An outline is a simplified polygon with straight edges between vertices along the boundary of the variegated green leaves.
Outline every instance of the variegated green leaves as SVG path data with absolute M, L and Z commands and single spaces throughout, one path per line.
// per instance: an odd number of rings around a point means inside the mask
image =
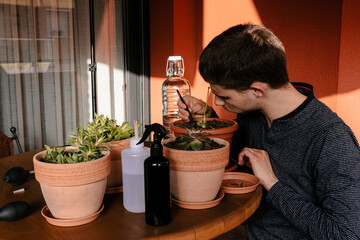
M 210 134 L 201 132 L 201 130 L 191 130 L 187 129 L 187 135 L 176 137 L 175 141 L 167 143 L 166 145 L 167 147 L 182 150 L 191 150 L 195 151 L 206 150 L 214 149 L 223 147 L 224 145 L 218 143 L 207 137 Z

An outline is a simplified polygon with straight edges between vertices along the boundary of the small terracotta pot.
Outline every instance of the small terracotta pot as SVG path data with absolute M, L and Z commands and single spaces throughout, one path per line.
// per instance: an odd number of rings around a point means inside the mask
M 64 164 L 46 163 L 39 160 L 45 155 L 46 151 L 41 151 L 33 157 L 33 161 L 36 180 L 40 183 L 41 190 L 47 205 L 50 211 L 55 218 L 64 219 L 73 219 L 85 217 L 95 213 L 99 210 L 102 203 L 105 192 L 107 177 L 110 173 L 110 151 L 104 151 L 104 156 L 96 160 L 80 163 Z M 67 147 L 66 150 L 73 149 L 73 147 Z
M 217 138 L 212 138 L 214 141 L 226 145 L 222 148 L 212 150 L 196 151 L 191 151 L 172 149 L 165 146 L 163 148 L 163 155 L 168 158 L 170 162 L 170 185 L 172 196 L 181 201 L 192 202 L 204 202 L 213 200 L 216 196 L 220 188 L 222 182 L 222 178 L 224 174 L 225 166 L 228 164 L 230 151 L 230 144 L 225 140 Z M 169 139 L 164 141 L 164 144 L 170 141 L 175 139 Z
M 234 132 L 238 129 L 238 125 L 237 122 L 232 120 L 219 118 L 207 118 L 206 121 L 215 120 L 222 121 L 227 123 L 231 123 L 234 124 L 228 127 L 216 129 L 203 129 L 202 132 L 209 133 L 211 137 L 224 139 L 224 140 L 228 141 L 231 146 L 232 139 Z M 176 138 L 177 137 L 183 135 L 185 135 L 187 130 L 184 128 L 177 127 L 177 124 L 183 123 L 186 121 L 182 120 L 179 120 L 172 122 L 170 126 L 171 131 L 173 131 Z M 198 118 L 194 121 L 200 120 L 204 120 L 202 118 Z
M 125 139 L 123 140 L 105 143 L 105 145 L 109 147 L 110 148 L 111 156 L 111 171 L 109 177 L 108 175 L 107 184 L 107 188 L 111 188 L 118 187 L 122 186 L 122 173 L 121 154 L 122 150 L 123 150 L 130 147 L 130 139 Z

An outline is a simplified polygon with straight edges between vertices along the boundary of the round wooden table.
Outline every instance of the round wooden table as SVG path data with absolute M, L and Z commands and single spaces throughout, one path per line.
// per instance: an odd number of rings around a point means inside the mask
M 191 210 L 185 209 L 172 205 L 172 220 L 170 224 L 161 227 L 157 227 L 146 224 L 144 213 L 131 213 L 125 210 L 123 206 L 121 193 L 113 194 L 106 194 L 103 201 L 105 207 L 98 219 L 88 224 L 74 227 L 60 227 L 49 224 L 41 214 L 41 209 L 46 205 L 41 192 L 40 187 L 33 174 L 31 174 L 27 182 L 22 185 L 14 186 L 1 181 L 0 186 L 0 208 L 11 201 L 27 201 L 31 206 L 31 212 L 29 216 L 23 219 L 17 221 L 11 222 L 0 221 L 0 239 L 77 239 L 81 240 L 86 239 L 105 239 L 109 240 L 114 239 L 179 239 L 183 240 L 188 239 L 210 239 L 227 232 L 231 230 L 242 223 L 253 214 L 260 204 L 262 192 L 261 185 L 254 192 L 236 195 L 226 194 L 219 205 L 210 209 L 198 210 Z M 1 178 L 9 168 L 16 166 L 20 166 L 28 170 L 33 170 L 33 166 L 32 159 L 33 155 L 40 151 L 33 151 L 4 158 L 0 158 L 0 170 Z M 24 193 L 13 194 L 13 191 L 21 188 L 26 188 Z

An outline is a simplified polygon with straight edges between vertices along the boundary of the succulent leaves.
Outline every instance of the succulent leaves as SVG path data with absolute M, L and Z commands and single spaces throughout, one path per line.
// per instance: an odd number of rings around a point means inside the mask
M 123 122 L 120 126 L 116 124 L 116 120 L 109 119 L 103 115 L 99 115 L 95 114 L 95 119 L 87 124 L 87 129 L 84 129 L 80 124 L 80 128 L 75 129 L 74 135 L 68 135 L 71 139 L 69 142 L 76 148 L 69 151 L 65 151 L 65 147 L 57 148 L 44 145 L 47 151 L 43 159 L 43 161 L 51 163 L 57 163 L 61 164 L 66 163 L 72 163 L 92 161 L 103 156 L 102 152 L 110 148 L 102 143 L 117 141 L 130 138 L 130 137 L 134 136 L 135 132 L 134 127 L 130 126 L 129 122 Z M 141 125 L 137 125 L 138 129 Z
M 200 130 L 193 130 L 187 129 L 186 135 L 177 137 L 175 141 L 169 142 L 166 144 L 167 147 L 182 150 L 198 151 L 203 150 L 207 150 L 219 148 L 225 146 L 214 141 L 208 137 L 209 133 L 205 133 Z
M 108 142 L 117 141 L 130 138 L 135 134 L 134 126 L 130 126 L 130 122 L 123 122 L 120 126 L 116 124 L 116 120 L 110 119 L 109 118 L 104 116 L 105 115 L 99 115 L 95 114 L 95 119 L 91 122 L 89 122 L 87 126 L 88 128 L 87 130 L 89 135 L 93 137 L 97 136 L 99 138 L 103 138 L 103 142 Z M 138 128 L 142 125 L 139 125 Z

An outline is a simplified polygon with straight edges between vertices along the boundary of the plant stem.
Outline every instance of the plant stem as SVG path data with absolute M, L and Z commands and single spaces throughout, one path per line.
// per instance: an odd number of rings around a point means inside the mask
M 209 92 L 210 87 L 208 87 L 207 96 L 206 104 L 204 112 L 204 120 L 203 121 L 205 127 L 206 125 L 206 113 L 208 104 Z

